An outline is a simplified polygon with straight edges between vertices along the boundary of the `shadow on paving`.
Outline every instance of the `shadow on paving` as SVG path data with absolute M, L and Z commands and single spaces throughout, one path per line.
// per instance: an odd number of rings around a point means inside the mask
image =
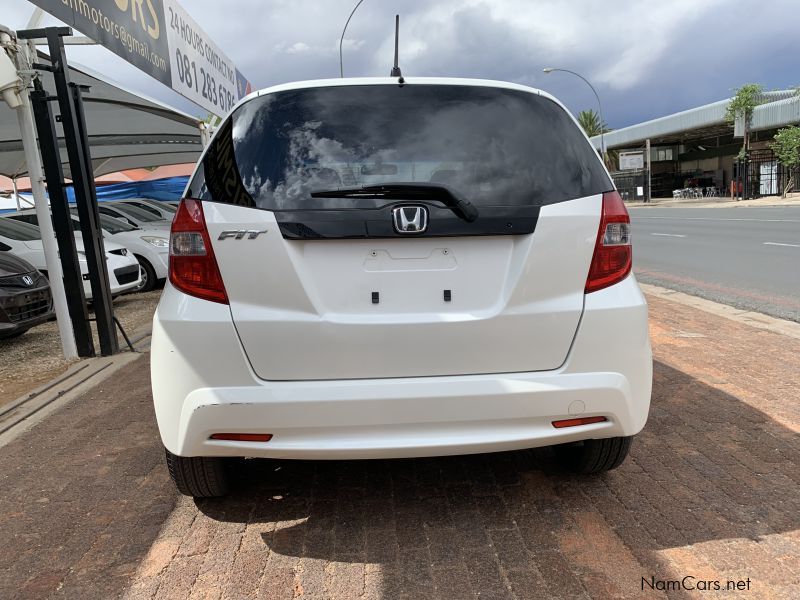
M 704 542 L 734 538 L 753 539 L 800 528 L 800 495 L 798 491 L 800 445 L 797 435 L 733 396 L 702 383 L 662 363 L 655 362 L 652 414 L 644 432 L 635 440 L 630 459 L 619 469 L 601 476 L 581 477 L 561 473 L 549 449 L 430 459 L 363 461 L 287 461 L 247 460 L 236 463 L 236 492 L 226 499 L 197 501 L 198 509 L 215 520 L 264 524 L 263 545 L 280 555 L 353 563 L 380 563 L 384 597 L 437 597 L 467 598 L 479 593 L 481 597 L 510 597 L 503 574 L 517 597 L 604 595 L 610 593 L 636 594 L 642 576 L 667 578 L 686 574 L 670 572 L 657 551 Z
M 113 598 L 125 589 L 174 506 L 177 495 L 166 471 L 153 411 L 148 374 L 148 357 L 131 363 L 0 450 L 0 598 Z

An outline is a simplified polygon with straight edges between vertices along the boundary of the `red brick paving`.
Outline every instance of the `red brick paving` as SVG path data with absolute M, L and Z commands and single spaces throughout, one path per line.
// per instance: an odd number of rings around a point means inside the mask
M 750 579 L 750 590 L 737 593 L 742 597 L 800 598 L 800 342 L 664 300 L 651 299 L 652 332 L 656 360 L 652 416 L 623 467 L 606 475 L 587 479 L 560 473 L 548 450 L 434 459 L 352 462 L 241 461 L 237 466 L 237 490 L 229 499 L 198 501 L 176 497 L 167 478 L 150 405 L 146 358 L 138 361 L 0 451 L 0 597 L 7 598 L 410 598 L 558 598 L 657 597 L 666 594 L 642 591 L 642 577 L 668 581 L 690 575 L 700 579 Z M 669 597 L 739 597 L 734 593 L 670 592 Z

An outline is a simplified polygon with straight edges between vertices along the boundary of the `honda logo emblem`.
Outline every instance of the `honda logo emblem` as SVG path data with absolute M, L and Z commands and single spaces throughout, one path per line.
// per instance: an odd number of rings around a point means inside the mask
M 29 275 L 25 275 L 21 277 L 23 282 L 26 286 L 33 286 L 34 282 L 33 278 Z
M 400 206 L 393 209 L 392 212 L 394 227 L 397 232 L 403 234 L 422 233 L 427 230 L 428 220 L 428 209 L 423 206 Z

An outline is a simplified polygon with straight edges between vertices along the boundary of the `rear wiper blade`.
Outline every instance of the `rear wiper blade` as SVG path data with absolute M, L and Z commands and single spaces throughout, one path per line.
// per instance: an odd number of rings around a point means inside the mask
M 313 191 L 310 195 L 314 198 L 380 198 L 425 201 L 438 201 L 451 209 L 457 216 L 468 222 L 473 222 L 479 217 L 479 210 L 468 200 L 462 197 L 454 190 L 446 185 L 425 183 L 388 183 L 379 185 L 366 186 L 354 188 L 345 188 Z

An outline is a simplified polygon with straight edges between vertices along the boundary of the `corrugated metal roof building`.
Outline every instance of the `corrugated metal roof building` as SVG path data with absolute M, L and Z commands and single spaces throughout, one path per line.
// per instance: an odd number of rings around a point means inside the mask
M 732 133 L 733 126 L 725 122 L 725 111 L 731 99 L 727 99 L 605 133 L 605 141 L 607 149 L 616 149 L 642 145 L 649 138 L 652 144 L 682 143 L 687 140 L 708 138 Z M 763 93 L 767 102 L 756 107 L 752 115 L 750 131 L 756 131 L 776 128 L 800 123 L 800 97 L 793 89 Z M 600 135 L 590 139 L 596 148 L 600 150 Z
M 730 98 L 608 132 L 604 135 L 606 148 L 612 150 L 641 152 L 649 138 L 651 144 L 652 188 L 654 197 L 672 195 L 673 190 L 694 186 L 728 191 L 731 181 L 743 177 L 747 186 L 751 184 L 755 187 L 746 192 L 751 195 L 773 194 L 785 178 L 782 166 L 777 164 L 770 148 L 776 130 L 786 126 L 800 124 L 800 94 L 794 90 L 764 92 L 762 97 L 763 103 L 754 109 L 749 126 L 750 152 L 749 165 L 740 173 L 736 158 L 742 146 L 742 137 L 734 137 L 734 127 L 724 119 Z M 634 187 L 643 185 L 629 170 L 618 178 L 618 187 L 622 185 L 621 179 L 629 180 Z M 597 150 L 601 148 L 600 135 L 590 139 Z M 766 174 L 774 180 L 766 182 Z

